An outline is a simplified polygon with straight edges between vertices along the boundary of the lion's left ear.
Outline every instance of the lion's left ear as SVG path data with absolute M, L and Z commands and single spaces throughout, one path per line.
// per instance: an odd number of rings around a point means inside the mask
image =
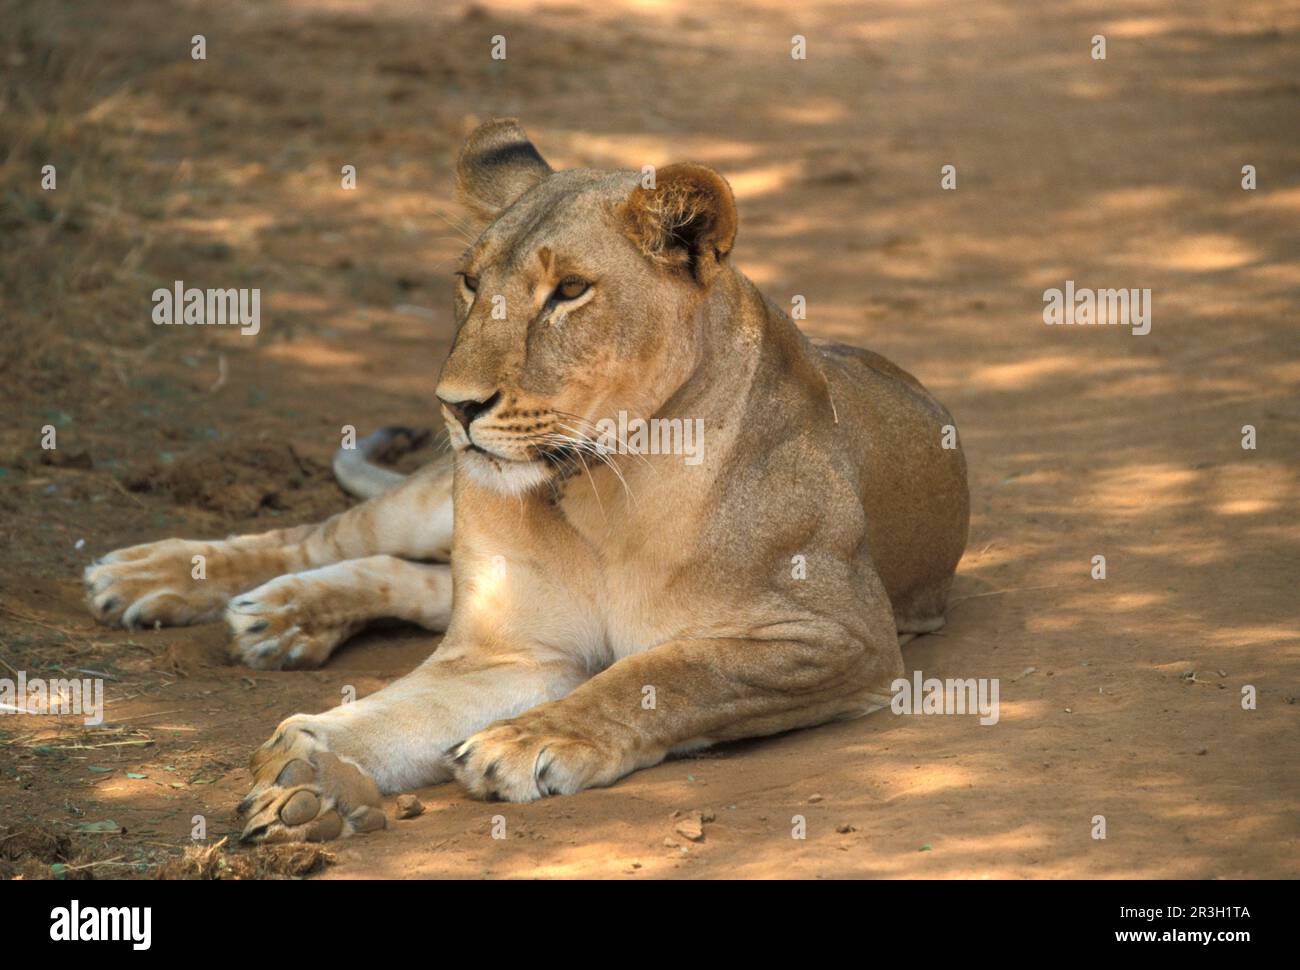
M 707 166 L 691 163 L 676 163 L 660 169 L 655 173 L 655 187 L 650 190 L 639 184 L 620 211 L 629 237 L 652 259 L 685 269 L 699 283 L 708 284 L 715 276 L 733 247 L 737 228 L 737 217 L 732 189 L 721 175 Z
M 457 162 L 457 191 L 461 201 L 485 219 L 494 219 L 529 189 L 552 174 L 552 170 L 515 119 L 498 119 L 482 124 L 471 133 L 462 149 Z

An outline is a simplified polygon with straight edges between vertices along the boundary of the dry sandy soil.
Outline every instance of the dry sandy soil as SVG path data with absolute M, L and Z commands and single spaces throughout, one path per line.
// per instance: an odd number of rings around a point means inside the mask
M 868 345 L 916 373 L 954 411 L 972 468 L 973 524 L 946 630 L 906 647 L 908 666 L 935 676 L 1001 678 L 1001 722 L 985 728 L 974 717 L 872 717 L 670 761 L 604 790 L 517 807 L 473 803 L 451 785 L 420 792 L 427 814 L 331 847 L 325 877 L 1222 877 L 1295 876 L 1300 858 L 1300 638 L 1298 627 L 1300 384 L 1296 321 L 1300 280 L 1300 10 L 1287 2 L 776 2 L 431 3 L 372 0 L 0 2 L 0 591 L 0 660 L 35 677 L 85 670 L 108 674 L 108 723 L 84 729 L 76 718 L 0 716 L 0 875 L 139 876 L 178 860 L 199 814 L 212 841 L 239 830 L 232 809 L 249 782 L 245 758 L 285 714 L 334 705 L 348 684 L 367 694 L 420 661 L 438 638 L 408 627 L 366 634 L 318 672 L 257 673 L 227 663 L 221 627 L 124 633 L 95 626 L 82 606 L 78 575 L 90 557 L 135 541 L 258 530 L 319 517 L 348 505 L 325 471 L 342 425 L 431 424 L 433 385 L 451 333 L 449 261 L 462 245 L 450 187 L 453 150 L 476 118 L 518 114 L 556 167 L 711 162 L 733 181 L 742 219 L 734 260 L 778 302 L 806 295 L 809 332 Z M 257 338 L 150 324 L 150 292 L 179 278 L 195 286 L 260 286 L 264 328 Z M 1070 279 L 1085 287 L 1151 287 L 1153 329 L 1045 327 L 1041 293 Z M 313 871 L 226 845 L 202 870 L 208 875 Z M 674 812 L 712 814 L 698 843 L 674 833 Z M 37 445 L 44 424 L 59 428 L 53 464 Z M 57 165 L 57 191 L 40 191 L 41 165 Z M 191 35 L 207 36 L 207 61 L 189 58 Z M 507 37 L 507 60 L 489 59 L 491 35 Z M 339 188 L 343 164 L 358 167 L 357 190 Z M 794 33 L 808 37 L 806 61 L 788 55 Z M 957 166 L 957 191 L 939 189 L 945 164 Z M 1258 189 L 1242 190 L 1242 165 L 1256 166 Z M 1107 60 L 1089 57 L 1096 33 L 1107 37 Z M 794 815 L 807 817 L 807 839 L 790 837 Z M 1242 686 L 1257 689 L 1257 709 L 1242 710 Z M 1092 839 L 1093 816 L 1106 816 L 1107 839 Z M 1257 428 L 1258 448 L 1242 449 L 1245 424 Z M 509 837 L 489 837 L 499 813 Z

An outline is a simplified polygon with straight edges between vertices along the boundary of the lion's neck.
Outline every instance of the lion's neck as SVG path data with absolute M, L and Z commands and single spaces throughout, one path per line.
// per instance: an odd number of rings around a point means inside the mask
M 769 420 L 777 410 L 782 411 L 781 424 L 797 416 L 809 417 L 827 409 L 826 381 L 816 361 L 816 351 L 788 315 L 763 295 L 751 281 L 734 269 L 719 278 L 699 312 L 698 351 L 691 373 L 660 410 L 659 416 L 702 418 L 714 438 L 742 424 Z

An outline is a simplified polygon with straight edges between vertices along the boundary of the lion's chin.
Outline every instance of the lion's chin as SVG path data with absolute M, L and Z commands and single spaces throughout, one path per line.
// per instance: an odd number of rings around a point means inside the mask
M 553 468 L 548 462 L 537 460 L 515 460 L 505 459 L 471 447 L 458 453 L 461 466 L 474 483 L 498 493 L 514 497 L 532 492 L 544 485 L 552 476 Z

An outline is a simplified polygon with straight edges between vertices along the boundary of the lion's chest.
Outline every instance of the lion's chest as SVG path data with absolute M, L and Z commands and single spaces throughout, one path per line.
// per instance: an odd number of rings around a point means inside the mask
M 706 605 L 699 599 L 700 585 L 690 579 L 699 558 L 700 532 L 693 506 L 679 491 L 669 495 L 652 486 L 635 489 L 644 482 L 631 481 L 635 491 L 599 496 L 604 504 L 598 504 L 590 487 L 564 503 L 564 514 L 591 567 L 587 580 L 590 605 L 604 633 L 604 646 L 609 662 L 640 652 L 682 635 L 705 618 Z

